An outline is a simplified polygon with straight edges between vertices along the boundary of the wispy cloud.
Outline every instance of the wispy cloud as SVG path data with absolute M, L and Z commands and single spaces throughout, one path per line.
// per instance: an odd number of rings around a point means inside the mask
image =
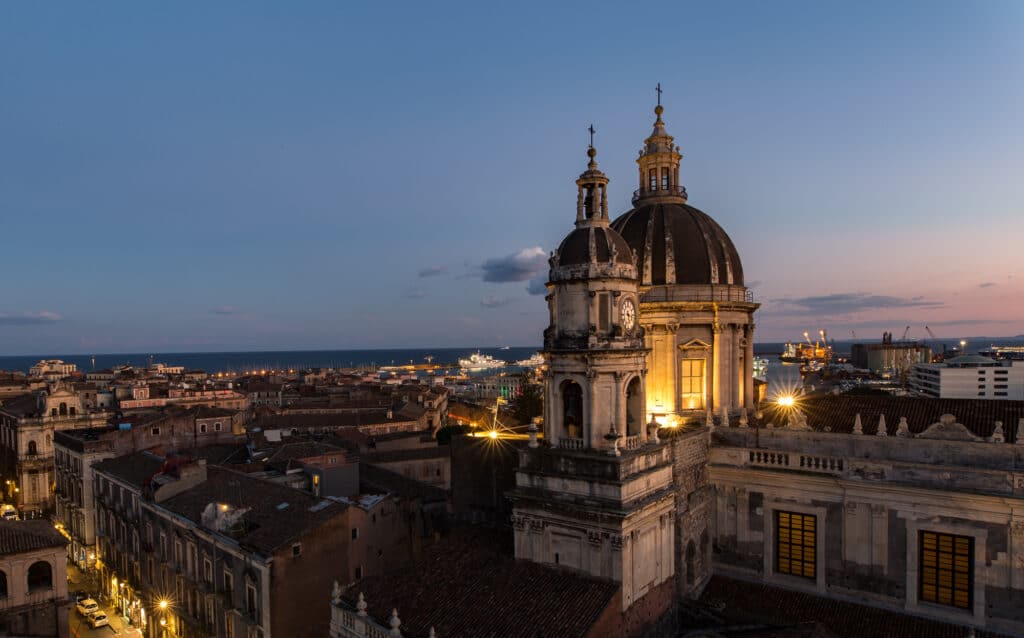
M 496 308 L 508 305 L 511 301 L 511 299 L 501 297 L 489 296 L 481 299 L 481 306 L 485 308 Z
M 220 305 L 210 309 L 210 313 L 218 315 L 234 315 L 241 314 L 242 311 L 238 307 L 230 305 Z
M 45 311 L 14 313 L 4 313 L 0 312 L 0 325 L 7 325 L 11 326 L 20 325 L 36 325 L 53 323 L 63 321 L 64 317 L 57 313 Z
M 426 297 L 429 294 L 425 290 L 417 288 L 406 291 L 402 296 L 408 299 L 417 299 Z
M 540 246 L 523 249 L 514 254 L 487 260 L 481 265 L 483 281 L 498 283 L 525 281 L 535 277 L 547 269 L 547 254 Z
M 987 288 L 992 287 L 997 285 L 996 283 L 992 282 L 986 282 L 979 284 L 979 288 Z
M 780 309 L 798 313 L 825 315 L 851 313 L 874 309 L 920 307 L 931 308 L 944 306 L 942 302 L 926 299 L 922 297 L 912 297 L 908 298 L 883 295 L 875 295 L 864 293 L 839 293 L 829 295 L 813 296 L 791 299 L 786 298 L 772 300 Z
M 440 275 L 446 273 L 448 269 L 446 265 L 435 265 L 419 269 L 418 276 L 422 278 Z

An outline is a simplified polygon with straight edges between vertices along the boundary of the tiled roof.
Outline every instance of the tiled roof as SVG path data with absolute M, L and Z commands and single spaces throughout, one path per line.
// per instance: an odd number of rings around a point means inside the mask
M 0 555 L 16 554 L 54 547 L 63 547 L 67 545 L 67 541 L 53 526 L 48 520 L 28 520 L 24 521 L 12 520 L 0 520 Z
M 385 492 L 412 498 L 419 498 L 426 502 L 440 502 L 447 501 L 448 495 L 446 490 L 407 477 L 379 466 L 361 462 L 359 468 L 360 486 L 363 492 L 371 493 L 380 492 Z
M 915 397 L 836 395 L 825 395 L 798 399 L 799 408 L 806 414 L 808 424 L 813 430 L 851 433 L 857 413 L 861 415 L 863 433 L 869 435 L 876 434 L 880 415 L 884 414 L 889 435 L 894 434 L 901 417 L 906 417 L 911 434 L 918 434 L 937 422 L 943 414 L 951 414 L 977 436 L 986 437 L 992 434 L 996 421 L 1002 421 L 1007 442 L 1016 442 L 1018 420 L 1024 417 L 1024 401 L 969 399 L 942 399 Z M 771 421 L 777 426 L 785 422 L 786 418 L 776 406 L 765 410 L 762 422 Z
M 773 636 L 834 636 L 838 638 L 889 637 L 963 638 L 968 631 L 965 627 L 810 594 L 718 576 L 713 576 L 698 602 L 684 605 L 681 610 L 682 635 L 697 629 L 713 630 L 723 635 L 732 635 L 728 628 L 745 628 L 737 635 L 762 637 Z M 976 638 L 995 638 L 1002 635 L 977 629 Z
M 355 604 L 359 593 L 363 593 L 371 616 L 386 627 L 392 608 L 397 608 L 402 635 L 411 638 L 426 637 L 431 627 L 441 636 L 480 636 L 508 638 L 565 637 L 584 636 L 613 601 L 619 589 L 618 583 L 597 579 L 567 570 L 516 560 L 511 557 L 511 536 L 486 530 L 461 530 L 427 549 L 412 567 L 359 580 L 342 595 L 351 606 Z
M 300 537 L 307 531 L 319 526 L 345 510 L 347 505 L 314 497 L 309 493 L 215 466 L 207 466 L 207 480 L 160 503 L 163 508 L 185 517 L 197 524 L 201 524 L 203 511 L 211 503 L 225 503 L 237 509 L 244 508 L 249 509 L 244 516 L 245 531 L 234 538 L 243 546 L 266 555 Z
M 93 466 L 94 471 L 108 474 L 129 484 L 141 489 L 147 481 L 157 473 L 163 465 L 164 458 L 147 451 L 142 451 L 119 457 L 103 460 Z
M 452 454 L 448 445 L 441 446 L 435 445 L 430 447 L 364 452 L 360 457 L 362 461 L 369 463 L 382 463 L 415 460 L 447 458 Z
M 404 418 L 393 418 L 399 415 L 392 415 L 392 419 L 387 419 L 387 409 L 373 409 L 350 412 L 339 412 L 324 414 L 293 413 L 289 412 L 269 415 L 262 415 L 250 425 L 267 429 L 313 428 L 370 425 L 408 421 Z

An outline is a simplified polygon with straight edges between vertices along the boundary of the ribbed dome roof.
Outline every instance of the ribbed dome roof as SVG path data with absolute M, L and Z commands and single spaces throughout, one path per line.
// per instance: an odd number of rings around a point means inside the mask
M 563 266 L 593 263 L 591 262 L 605 263 L 612 261 L 613 247 L 615 256 L 614 262 L 618 264 L 632 264 L 632 252 L 628 244 L 619 233 L 606 225 L 591 225 L 576 228 L 565 237 L 558 250 L 558 265 Z
M 698 209 L 683 203 L 668 202 L 644 204 L 627 212 L 613 222 L 612 226 L 637 254 L 637 267 L 642 285 L 705 284 L 722 284 L 743 285 L 743 273 L 740 258 L 729 236 L 712 218 Z

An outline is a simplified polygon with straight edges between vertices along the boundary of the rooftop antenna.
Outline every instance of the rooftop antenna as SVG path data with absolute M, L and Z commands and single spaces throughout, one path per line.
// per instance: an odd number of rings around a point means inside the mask
M 657 97 L 657 103 L 660 107 L 661 103 L 661 99 L 662 89 L 659 82 L 656 87 Z

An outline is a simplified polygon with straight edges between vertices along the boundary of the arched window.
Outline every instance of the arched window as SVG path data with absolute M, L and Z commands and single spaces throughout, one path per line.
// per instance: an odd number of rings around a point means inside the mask
M 58 411 L 56 407 L 52 408 L 51 409 L 51 415 L 52 417 L 56 417 L 58 415 Z
M 8 594 L 8 585 L 6 572 L 0 571 L 0 599 L 7 598 Z
M 641 383 L 639 377 L 634 377 L 627 386 L 626 395 L 626 422 L 627 436 L 633 436 L 639 434 L 644 424 L 644 408 L 642 401 Z
M 37 445 L 34 440 L 29 440 L 27 447 L 27 454 L 33 456 L 38 454 Z
M 693 541 L 690 540 L 687 545 L 685 557 L 686 568 L 686 572 L 685 576 L 687 584 L 692 585 L 695 581 L 695 565 L 696 549 Z
M 50 563 L 43 561 L 38 561 L 29 567 L 27 579 L 28 588 L 29 592 L 39 591 L 52 589 L 52 569 Z
M 68 414 L 67 405 L 64 401 L 59 404 L 59 415 L 61 416 L 65 416 Z
M 581 386 L 573 381 L 567 381 L 562 384 L 563 416 L 562 421 L 565 435 L 569 438 L 583 438 L 583 396 Z
M 71 416 L 75 416 L 76 414 L 76 407 L 72 406 L 69 409 L 69 415 Z

